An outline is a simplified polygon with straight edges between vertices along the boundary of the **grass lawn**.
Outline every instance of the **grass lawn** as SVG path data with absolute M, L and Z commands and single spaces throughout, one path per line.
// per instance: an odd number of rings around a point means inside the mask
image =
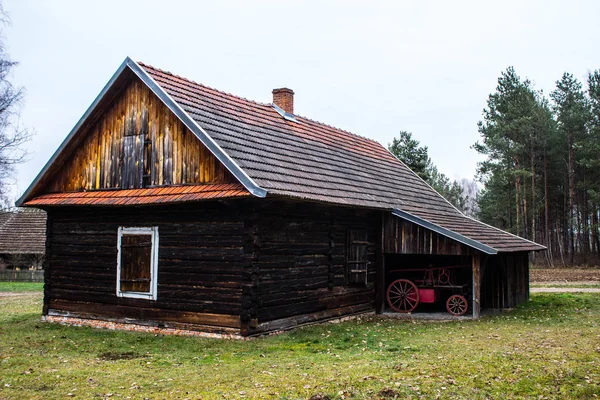
M 43 291 L 44 283 L 28 282 L 0 282 L 0 292 L 18 292 Z
M 600 394 L 600 296 L 596 294 L 535 294 L 530 302 L 512 312 L 478 321 L 435 323 L 383 320 L 373 317 L 339 323 L 308 327 L 278 335 L 245 341 L 156 336 L 148 334 L 68 327 L 40 322 L 41 292 L 0 297 L 0 399 L 38 398 L 43 399 L 72 397 L 80 398 L 263 398 L 304 399 L 319 393 L 335 398 L 457 398 L 590 398 Z

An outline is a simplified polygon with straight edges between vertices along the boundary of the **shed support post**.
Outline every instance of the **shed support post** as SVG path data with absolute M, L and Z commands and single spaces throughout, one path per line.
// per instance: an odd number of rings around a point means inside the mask
M 480 294 L 481 272 L 481 256 L 478 254 L 474 254 L 472 257 L 472 268 L 473 296 L 472 303 L 473 315 L 473 319 L 480 319 Z
M 385 289 L 385 266 L 384 243 L 385 238 L 384 221 L 384 213 L 382 213 L 381 221 L 381 225 L 380 240 L 377 252 L 376 267 L 375 290 L 375 312 L 379 314 L 383 313 L 385 305 L 385 297 L 384 293 Z

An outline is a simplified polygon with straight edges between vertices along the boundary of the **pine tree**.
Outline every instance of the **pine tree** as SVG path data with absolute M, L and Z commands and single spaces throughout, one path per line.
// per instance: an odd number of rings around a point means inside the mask
M 553 101 L 553 107 L 556 115 L 560 136 L 566 140 L 566 151 L 567 183 L 568 191 L 566 195 L 568 206 L 568 210 L 566 214 L 566 224 L 565 247 L 569 248 L 571 265 L 573 264 L 576 249 L 575 230 L 579 230 L 578 218 L 575 214 L 576 190 L 576 165 L 583 154 L 579 150 L 585 142 L 586 132 L 586 126 L 590 117 L 587 101 L 580 82 L 568 73 L 564 73 L 561 79 L 556 82 L 557 87 L 550 95 Z
M 393 138 L 393 142 L 388 144 L 389 151 L 402 161 L 421 178 L 426 181 L 430 180 L 429 171 L 429 167 L 431 162 L 428 155 L 428 150 L 427 146 L 420 146 L 420 141 L 413 139 L 412 132 L 400 131 L 398 138 Z
M 537 144 L 535 137 L 536 121 L 540 107 L 538 97 L 528 80 L 522 81 L 513 68 L 510 67 L 499 76 L 496 92 L 489 95 L 487 105 L 483 112 L 483 120 L 478 123 L 481 140 L 472 146 L 475 150 L 487 158 L 478 164 L 478 178 L 487 187 L 482 196 L 480 206 L 482 219 L 492 218 L 497 222 L 502 220 L 508 229 L 522 236 L 531 237 L 535 210 L 535 170 L 536 161 L 530 157 Z M 496 202 L 504 207 L 503 215 L 498 215 L 498 210 L 486 209 L 495 207 Z M 533 182 L 531 190 L 527 189 L 527 180 Z
M 420 177 L 429 184 L 448 201 L 458 209 L 464 212 L 468 211 L 467 207 L 469 204 L 463 193 L 463 189 L 460 183 L 452 180 L 439 171 L 428 155 L 428 150 L 427 146 L 421 146 L 419 140 L 413 139 L 412 132 L 401 131 L 398 138 L 394 138 L 392 142 L 388 144 L 389 151 L 393 154 L 410 168 Z

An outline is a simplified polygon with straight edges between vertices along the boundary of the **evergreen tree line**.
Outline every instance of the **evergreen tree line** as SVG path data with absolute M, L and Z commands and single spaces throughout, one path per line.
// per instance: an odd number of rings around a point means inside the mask
M 427 146 L 421 146 L 419 141 L 413 138 L 412 132 L 401 131 L 398 137 L 388 144 L 389 151 L 402 161 L 418 175 L 422 179 L 426 182 L 458 209 L 467 215 L 474 217 L 478 215 L 477 200 L 478 188 L 476 182 L 465 179 L 458 181 L 449 179 L 445 174 L 440 172 L 429 156 Z
M 497 90 L 489 96 L 482 120 L 478 125 L 481 140 L 472 147 L 487 158 L 478 164 L 477 177 L 484 187 L 478 198 L 479 220 L 547 246 L 549 250 L 540 256 L 549 264 L 563 265 L 598 261 L 600 249 L 599 221 L 600 203 L 600 71 L 590 72 L 584 85 L 571 74 L 565 72 L 548 98 L 542 91 L 536 90 L 529 79 L 522 80 L 511 66 L 499 76 Z

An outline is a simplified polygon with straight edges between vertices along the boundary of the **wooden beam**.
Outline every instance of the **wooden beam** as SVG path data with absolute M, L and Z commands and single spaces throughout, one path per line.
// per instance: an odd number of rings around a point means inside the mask
M 379 314 L 383 313 L 385 304 L 384 298 L 385 286 L 385 259 L 384 254 L 385 232 L 384 225 L 385 227 L 384 214 L 382 211 L 381 217 L 381 221 L 380 242 L 377 250 L 376 261 L 376 269 L 375 292 L 375 312 Z
M 480 300 L 481 266 L 481 256 L 478 254 L 474 254 L 472 257 L 472 270 L 473 292 L 472 306 L 473 312 L 473 319 L 480 319 Z

